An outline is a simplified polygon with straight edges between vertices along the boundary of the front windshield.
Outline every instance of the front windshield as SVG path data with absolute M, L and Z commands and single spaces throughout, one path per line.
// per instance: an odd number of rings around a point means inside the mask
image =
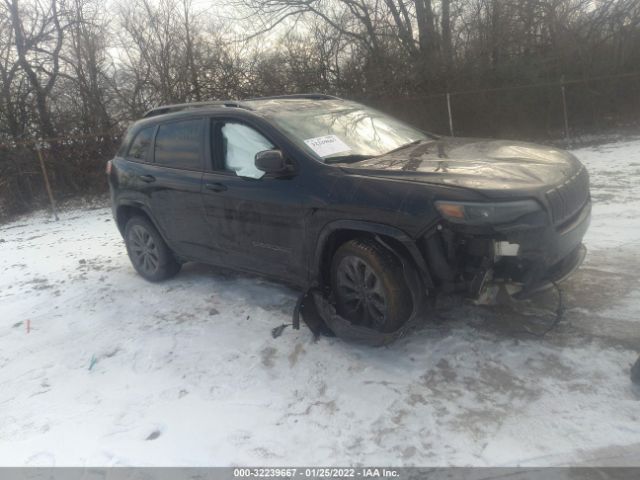
M 312 108 L 304 108 L 297 111 L 282 110 L 272 115 L 272 119 L 282 128 L 326 163 L 345 161 L 354 161 L 381 155 L 414 143 L 430 139 L 428 135 L 402 122 L 375 110 L 355 103 L 325 101 L 315 103 Z

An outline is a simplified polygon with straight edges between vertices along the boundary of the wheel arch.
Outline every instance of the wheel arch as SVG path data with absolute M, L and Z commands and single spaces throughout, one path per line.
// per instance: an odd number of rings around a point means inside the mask
M 148 210 L 144 204 L 136 202 L 126 202 L 117 206 L 115 213 L 115 218 L 118 229 L 123 236 L 127 222 L 135 215 L 143 216 L 149 220 L 163 237 L 165 237 L 155 221 L 149 210 Z
M 384 247 L 392 250 L 396 256 L 413 261 L 426 288 L 433 288 L 433 282 L 426 263 L 420 251 L 412 238 L 400 229 L 388 225 L 365 221 L 339 220 L 326 225 L 320 232 L 314 253 L 311 277 L 312 284 L 323 286 L 329 285 L 331 259 L 336 251 L 342 244 L 355 238 L 369 238 L 379 243 Z

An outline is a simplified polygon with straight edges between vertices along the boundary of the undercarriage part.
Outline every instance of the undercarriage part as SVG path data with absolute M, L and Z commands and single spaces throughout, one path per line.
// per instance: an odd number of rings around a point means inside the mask
M 426 247 L 426 256 L 429 267 L 432 273 L 445 287 L 453 284 L 456 278 L 456 273 L 447 260 L 442 242 L 438 234 L 433 234 L 425 239 Z
M 437 279 L 440 292 L 447 294 L 452 293 L 462 293 L 473 298 L 479 295 L 485 288 L 488 283 L 495 275 L 494 267 L 495 259 L 495 243 L 493 238 L 461 235 L 446 228 L 440 228 L 422 239 L 423 251 L 433 275 Z
M 515 294 L 521 290 L 521 286 L 509 283 L 491 281 L 486 284 L 483 289 L 479 291 L 477 295 L 472 300 L 472 304 L 477 305 L 491 306 L 500 305 L 511 305 L 516 299 Z
M 470 296 L 477 299 L 483 303 L 489 300 L 481 300 L 482 296 L 492 295 L 491 290 L 492 290 L 493 270 L 487 269 L 478 272 L 472 279 L 469 286 Z
M 496 305 L 498 302 L 498 297 L 501 291 L 502 286 L 497 284 L 488 284 L 482 290 L 481 289 L 473 300 L 473 304 L 478 305 Z

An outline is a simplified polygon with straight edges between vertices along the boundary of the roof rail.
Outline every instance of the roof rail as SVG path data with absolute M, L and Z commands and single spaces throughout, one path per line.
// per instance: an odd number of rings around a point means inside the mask
M 232 101 L 211 101 L 209 102 L 195 102 L 179 104 L 166 105 L 157 107 L 150 110 L 145 113 L 142 118 L 147 118 L 159 115 L 176 112 L 184 110 L 217 106 L 222 107 L 248 108 L 238 102 Z
M 259 100 L 292 99 L 299 99 L 322 100 L 326 100 L 339 99 L 339 97 L 318 93 L 311 93 L 307 94 L 299 94 L 279 95 L 275 96 L 255 97 L 247 99 L 247 101 L 254 100 Z

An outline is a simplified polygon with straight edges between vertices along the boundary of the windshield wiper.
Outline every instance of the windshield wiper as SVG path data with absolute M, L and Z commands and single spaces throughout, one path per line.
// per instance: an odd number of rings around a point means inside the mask
M 327 164 L 334 163 L 352 163 L 373 158 L 373 157 L 369 155 L 355 154 L 345 155 L 327 158 L 323 162 Z
M 425 140 L 418 139 L 391 150 L 383 154 L 374 156 L 358 154 L 354 154 L 332 157 L 325 159 L 324 163 L 352 163 L 373 158 L 381 157 L 390 154 L 410 147 L 419 144 Z
M 419 139 L 414 141 L 413 141 L 396 148 L 389 151 L 383 154 L 377 156 L 385 156 L 389 154 L 394 153 L 398 151 L 403 150 L 411 146 L 416 145 L 424 141 Z

